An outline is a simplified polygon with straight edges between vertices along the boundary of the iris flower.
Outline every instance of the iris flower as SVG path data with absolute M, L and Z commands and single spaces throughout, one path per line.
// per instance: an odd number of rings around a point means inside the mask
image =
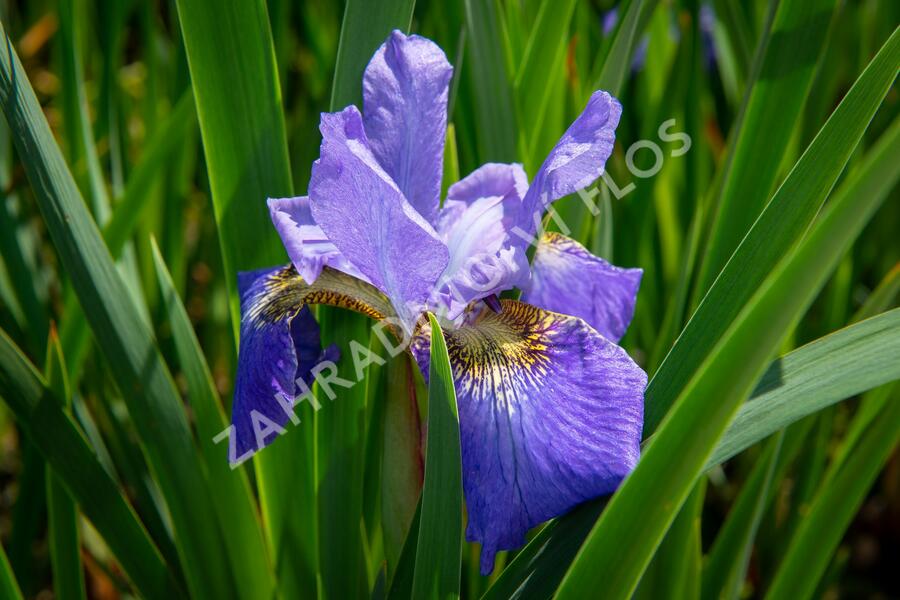
M 330 353 L 321 349 L 318 327 L 307 305 L 318 303 L 346 307 L 378 319 L 391 319 L 393 332 L 410 341 L 408 348 L 426 377 L 428 373 L 430 329 L 424 312 L 433 311 L 442 319 L 458 401 L 464 492 L 468 514 L 467 539 L 482 543 L 481 571 L 491 572 L 496 551 L 522 546 L 528 530 L 584 501 L 613 491 L 638 461 L 646 375 L 617 343 L 631 320 L 642 270 L 618 268 L 595 256 L 574 240 L 552 233 L 534 237 L 548 203 L 585 188 L 601 175 L 612 148 L 622 106 L 606 92 L 598 91 L 549 154 L 529 185 L 521 164 L 485 164 L 449 188 L 445 202 L 439 202 L 451 67 L 441 49 L 428 39 L 394 31 L 374 55 L 363 74 L 363 113 L 354 106 L 321 115 L 321 157 L 313 164 L 308 196 L 269 200 L 270 213 L 292 264 L 240 275 L 242 322 L 233 411 L 233 461 L 271 442 L 292 417 L 297 392 L 311 381 L 313 367 Z M 499 293 L 519 288 L 522 300 L 498 299 Z M 531 265 L 525 253 L 530 242 L 538 244 Z

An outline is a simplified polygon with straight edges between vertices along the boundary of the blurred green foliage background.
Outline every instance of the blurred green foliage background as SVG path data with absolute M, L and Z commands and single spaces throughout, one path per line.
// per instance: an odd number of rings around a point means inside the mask
M 362 66 L 391 28 L 407 29 L 437 41 L 454 65 L 444 188 L 486 161 L 520 161 L 531 175 L 595 88 L 610 89 L 625 108 L 608 174 L 620 189 L 635 186 L 620 199 L 600 183 L 601 213 L 593 216 L 576 197 L 556 204 L 572 236 L 609 261 L 645 271 L 634 322 L 622 344 L 653 377 L 743 237 L 882 45 L 888 84 L 869 92 L 878 107 L 846 166 L 816 157 L 807 164 L 840 173 L 837 190 L 882 151 L 878 208 L 807 308 L 780 331 L 773 358 L 896 305 L 900 287 L 900 203 L 897 188 L 897 45 L 887 47 L 900 22 L 900 3 L 890 0 L 790 1 L 420 0 L 419 2 L 0 0 L 1 22 L 23 69 L 10 89 L 27 79 L 124 285 L 104 287 L 66 262 L 31 173 L 37 154 L 24 155 L 13 144 L 21 130 L 0 122 L 0 328 L 43 377 L 77 427 L 60 434 L 54 461 L 65 459 L 69 433 L 79 431 L 100 467 L 96 472 L 74 461 L 62 488 L 47 465 L 49 441 L 29 433 L 51 421 L 26 421 L 0 402 L 0 535 L 11 569 L 24 597 L 78 597 L 80 571 L 90 598 L 150 597 L 171 588 L 195 597 L 383 597 L 386 587 L 398 594 L 397 563 L 421 485 L 421 441 L 400 435 L 404 418 L 389 399 L 419 392 L 405 357 L 371 374 L 367 388 L 313 417 L 234 475 L 224 466 L 225 448 L 210 443 L 208 432 L 227 414 L 235 365 L 235 271 L 287 261 L 273 228 L 268 227 L 264 197 L 306 193 L 311 164 L 318 157 L 320 113 L 360 101 Z M 701 475 L 639 582 L 637 597 L 762 597 L 804 565 L 802 549 L 794 550 L 812 506 L 847 482 L 846 466 L 879 420 L 893 418 L 899 401 L 896 382 L 826 406 Z M 889 435 L 870 478 L 852 482 L 846 523 L 835 517 L 819 570 L 803 592 L 817 597 L 900 597 L 900 461 Z M 111 338 L 144 340 L 158 349 L 179 393 L 170 398 L 162 380 L 126 376 Z M 511 597 L 514 553 L 500 557 L 492 578 L 477 574 L 477 547 L 462 548 L 462 596 Z M 86 492 L 96 485 L 97 512 L 125 510 L 104 528 L 55 504 L 82 477 Z M 636 177 L 625 155 L 636 140 L 651 140 L 663 151 L 662 169 L 650 178 Z M 370 339 L 365 321 L 322 310 L 324 340 Z M 539 570 L 521 597 L 540 597 L 557 586 L 587 530 L 573 537 L 562 566 Z M 92 304 L 86 292 L 117 289 L 129 296 L 106 298 L 133 308 L 134 331 Z M 155 439 L 136 411 L 178 408 L 179 422 Z M 649 435 L 682 389 L 648 394 Z M 159 564 L 141 577 L 122 565 L 132 539 L 152 540 L 133 563 Z M 66 549 L 65 526 L 54 529 L 52 519 L 67 514 L 81 539 L 55 564 L 53 547 Z M 133 507 L 141 527 L 135 528 L 123 506 L 106 500 L 103 472 Z M 818 209 L 774 246 L 794 251 Z M 683 144 L 659 136 L 662 123 L 691 136 L 687 153 L 673 155 Z M 178 444 L 193 444 L 182 471 L 159 477 L 178 458 Z M 243 531 L 224 541 L 215 513 Z M 11 405 L 19 394 L 7 373 L 0 395 Z M 635 165 L 649 170 L 653 154 L 638 150 Z M 712 344 L 697 344 L 695 369 Z M 109 532 L 129 530 L 115 547 Z

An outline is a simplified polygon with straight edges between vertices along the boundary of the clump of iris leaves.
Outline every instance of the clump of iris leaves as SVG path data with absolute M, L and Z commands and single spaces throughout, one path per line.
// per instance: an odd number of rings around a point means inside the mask
M 3 484 L 0 598 L 32 597 L 49 588 L 59 598 L 126 596 L 149 598 L 697 598 L 810 598 L 827 593 L 896 594 L 884 555 L 852 556 L 860 509 L 879 526 L 900 501 L 881 477 L 900 437 L 900 334 L 897 176 L 900 135 L 894 79 L 900 65 L 900 10 L 894 2 L 842 3 L 834 0 L 725 2 L 424 1 L 265 3 L 178 0 L 161 4 L 35 0 L 0 4 L 4 42 L 0 58 L 0 399 Z M 408 354 L 366 368 L 363 383 L 295 411 L 300 422 L 236 470 L 219 435 L 229 423 L 241 319 L 237 274 L 288 261 L 265 201 L 304 194 L 319 150 L 319 114 L 361 104 L 363 70 L 393 29 L 434 39 L 455 67 L 449 90 L 441 192 L 486 162 L 519 163 L 532 175 L 597 89 L 618 97 L 623 111 L 605 172 L 615 184 L 595 183 L 598 212 L 573 195 L 555 203 L 567 236 L 614 264 L 644 269 L 633 320 L 620 344 L 647 375 L 640 460 L 614 493 L 590 499 L 529 531 L 525 546 L 497 554 L 491 575 L 481 575 L 478 544 L 467 542 L 456 390 L 438 320 L 431 323 L 427 384 Z M 351 341 L 381 351 L 368 318 L 325 306 L 314 309 L 324 342 L 340 347 L 339 372 L 352 376 Z M 652 152 L 628 150 L 639 139 L 656 143 L 666 159 L 652 178 L 634 174 L 652 166 Z M 693 142 L 683 155 L 659 133 L 670 118 Z

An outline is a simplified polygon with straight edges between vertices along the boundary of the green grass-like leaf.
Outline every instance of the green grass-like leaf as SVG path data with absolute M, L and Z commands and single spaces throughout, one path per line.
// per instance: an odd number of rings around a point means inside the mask
M 239 300 L 236 289 L 238 271 L 285 263 L 285 252 L 273 230 L 266 204 L 266 197 L 290 196 L 293 192 L 282 104 L 271 31 L 265 3 L 261 0 L 223 4 L 217 1 L 177 1 L 178 12 L 199 120 L 219 239 L 233 331 L 236 339 L 240 321 Z M 315 558 L 315 513 L 308 500 L 301 511 L 294 504 L 315 486 L 312 480 L 298 476 L 294 461 L 309 454 L 302 434 L 295 432 L 258 455 L 255 462 L 263 520 L 276 575 L 288 596 L 309 595 L 316 582 L 313 574 Z
M 4 332 L 0 331 L 0 382 L 3 390 L 3 398 L 20 425 L 64 484 L 83 512 L 101 535 L 138 591 L 147 598 L 162 600 L 185 597 L 184 592 L 115 482 L 97 459 L 72 419 L 64 413 L 62 400 L 56 397 L 41 376 Z
M 239 305 L 236 289 L 238 271 L 271 266 L 284 261 L 284 252 L 272 229 L 265 198 L 288 196 L 293 192 L 280 90 L 270 27 L 265 4 L 262 0 L 250 0 L 225 4 L 211 0 L 178 0 L 177 9 L 189 66 L 209 178 L 234 329 L 236 333 L 239 321 Z
M 812 142 L 721 272 L 648 385 L 645 403 L 645 436 L 653 432 L 684 387 L 720 337 L 781 257 L 803 236 L 891 86 L 900 62 L 900 36 L 895 32 L 865 70 Z M 882 154 L 876 169 L 859 185 L 871 185 L 878 189 L 890 183 L 896 175 L 895 161 L 886 163 Z
M 872 419 L 866 431 L 846 461 L 835 465 L 834 472 L 827 475 L 827 485 L 822 486 L 801 521 L 784 558 L 766 595 L 767 599 L 776 600 L 785 599 L 800 600 L 812 597 L 818 581 L 825 569 L 831 556 L 872 484 L 900 439 L 900 401 L 895 393 L 893 399 L 885 403 L 876 418 Z
M 606 505 L 607 500 L 603 498 L 580 505 L 564 516 L 548 523 L 517 555 L 483 596 L 484 600 L 499 600 L 514 597 L 517 592 L 529 598 L 552 598 L 558 585 L 592 526 L 599 517 Z
M 700 536 L 700 518 L 706 494 L 706 479 L 699 479 L 656 552 L 634 595 L 634 600 L 649 599 L 664 597 L 691 598 L 699 598 L 702 561 L 702 552 Z
M 569 26 L 576 3 L 572 0 L 560 2 L 545 0 L 541 4 L 514 81 L 513 85 L 521 122 L 530 124 L 527 129 L 523 129 L 522 134 L 529 137 L 525 144 L 530 156 L 533 152 L 534 138 L 538 137 L 550 96 L 551 87 L 547 81 L 550 73 L 563 68 L 568 39 Z
M 749 562 L 753 542 L 769 498 L 781 450 L 784 435 L 782 431 L 765 445 L 765 449 L 753 468 L 714 542 L 703 568 L 701 599 L 739 599 Z
M 516 159 L 516 149 L 517 131 L 515 119 L 513 96 L 500 39 L 500 18 L 494 0 L 464 0 L 466 19 L 466 42 L 467 46 L 466 61 L 469 66 L 475 100 L 475 118 L 479 133 L 477 140 L 480 162 L 492 161 L 509 162 Z
M 230 468 L 228 460 L 228 439 L 217 443 L 213 441 L 228 425 L 209 369 L 185 308 L 179 297 L 155 240 L 152 241 L 153 258 L 163 302 L 171 328 L 179 361 L 187 381 L 189 402 L 195 416 L 201 451 L 210 479 L 210 488 L 216 500 L 214 506 L 222 529 L 225 546 L 241 597 L 249 599 L 273 594 L 275 589 L 273 572 L 253 497 L 246 474 L 243 470 Z
M 500 590 L 532 589 L 541 590 L 553 587 L 562 575 L 559 569 L 564 568 L 569 563 L 580 538 L 586 535 L 591 525 L 590 521 L 600 508 L 601 500 L 591 504 L 592 508 L 579 509 L 550 524 L 520 553 L 494 586 Z M 868 208 L 860 206 L 860 210 L 870 210 L 880 202 L 896 180 L 896 167 L 891 158 L 895 153 L 896 129 L 882 137 L 878 146 L 850 179 L 843 184 L 839 193 L 835 194 L 834 200 L 841 200 L 840 205 L 846 208 L 854 205 L 854 201 L 869 204 Z M 735 444 L 731 433 L 725 435 L 707 462 L 707 467 L 717 464 L 739 450 L 759 440 L 796 419 L 815 410 L 821 406 L 807 405 L 801 414 L 788 415 L 783 412 L 788 406 L 771 407 L 766 418 L 770 420 L 768 427 L 760 428 L 739 445 Z M 868 86 L 859 84 L 854 88 L 860 95 L 871 96 L 870 105 L 873 113 L 881 97 L 881 92 L 889 86 L 896 68 L 897 34 L 879 55 L 881 62 L 873 61 L 873 67 L 866 72 L 871 76 L 878 73 L 884 87 L 875 92 L 870 90 L 864 91 Z M 696 321 L 691 333 L 684 332 L 669 358 L 676 355 L 687 356 L 689 349 L 684 340 L 706 335 L 714 323 Z M 845 145 L 849 145 L 845 131 L 826 126 L 823 141 L 831 137 L 829 144 L 842 140 Z M 840 122 L 854 117 L 864 118 L 848 109 L 844 111 L 839 107 L 832 119 Z M 722 286 L 717 297 L 723 302 L 729 301 L 731 289 Z M 740 250 L 732 262 L 738 261 L 754 271 L 758 267 L 747 264 L 748 257 L 742 258 L 743 254 Z M 807 160 L 806 170 L 819 163 L 812 154 Z M 851 108 L 858 100 L 852 89 L 845 101 L 851 101 Z M 728 282 L 736 286 L 744 286 L 744 280 L 728 278 Z M 798 194 L 791 194 L 790 201 L 802 205 Z M 656 481 L 656 494 L 657 501 L 661 492 L 660 481 Z M 494 596 L 493 588 L 487 592 L 487 597 L 503 597 L 501 592 Z M 699 352 L 693 352 L 692 360 L 699 360 Z M 782 189 L 796 189 L 786 182 Z M 670 466 L 660 469 L 660 473 L 671 471 Z M 708 315 L 716 312 L 711 304 Z M 848 393 L 857 393 L 867 388 L 864 387 Z M 654 382 L 661 377 L 661 369 L 655 377 Z M 815 169 L 822 176 L 830 175 Z M 755 255 L 756 260 L 760 259 L 758 250 Z M 755 243 L 764 243 L 762 238 Z M 659 511 L 657 503 L 654 513 Z M 543 597 L 536 591 L 536 597 Z M 817 193 L 823 194 L 828 188 Z M 649 404 L 646 410 L 652 410 Z M 735 278 L 739 272 L 734 271 Z M 720 285 L 721 280 L 713 289 Z M 773 200 L 772 206 L 777 206 Z M 893 68 L 889 63 L 894 62 Z M 764 242 L 771 243 L 772 239 Z M 650 392 L 648 388 L 648 402 Z M 661 386 L 666 383 L 657 383 Z
M 656 4 L 656 0 L 652 0 L 645 5 L 644 0 L 630 0 L 625 7 L 619 7 L 622 16 L 615 29 L 612 41 L 603 63 L 597 83 L 597 87 L 608 91 L 615 96 L 619 95 L 627 74 L 631 68 L 632 58 L 639 34 L 638 27 L 643 10 L 652 11 Z
M 229 597 L 233 588 L 221 553 L 209 550 L 219 547 L 220 532 L 214 519 L 210 496 L 181 401 L 147 324 L 119 275 L 56 144 L 39 104 L 11 45 L 7 42 L 7 52 L 0 52 L 0 97 L 9 127 L 61 261 L 71 280 L 99 345 L 122 392 L 143 444 L 143 450 L 163 493 L 174 524 L 180 557 L 185 564 L 205 564 L 204 570 L 185 568 L 189 585 L 196 595 L 203 591 Z
M 711 467 L 724 461 L 788 424 L 837 402 L 900 377 L 900 365 L 896 359 L 900 352 L 900 308 L 888 312 L 843 329 L 800 348 L 772 363 L 759 383 L 753 397 L 741 407 L 707 464 Z
M 376 10 L 365 0 L 348 0 L 345 5 L 330 104 L 332 110 L 339 110 L 350 104 L 359 104 L 362 92 L 362 78 L 365 68 L 375 51 L 384 41 L 392 30 L 397 29 L 407 32 L 410 26 L 415 5 L 415 0 L 389 0 L 379 3 Z
M 170 114 L 160 124 L 130 176 L 121 199 L 115 207 L 111 217 L 102 230 L 104 240 L 113 259 L 118 260 L 152 197 L 153 181 L 158 178 L 166 163 L 196 126 L 196 114 L 192 94 L 188 91 L 177 103 Z M 81 374 L 89 345 L 89 331 L 75 294 L 66 294 L 60 334 L 69 373 Z
M 47 505 L 51 560 L 56 594 L 61 600 L 81 600 L 85 598 L 85 585 L 80 550 L 80 538 L 78 530 L 78 516 L 75 504 L 58 475 L 51 468 L 47 472 Z M 55 397 L 63 402 L 63 409 L 71 415 L 71 398 L 61 346 L 55 330 L 51 330 L 47 359 L 45 365 L 45 377 Z
M 362 539 L 363 501 L 366 465 L 367 429 L 364 421 L 371 408 L 367 406 L 366 385 L 359 382 L 351 358 L 354 354 L 353 344 L 369 347 L 371 321 L 366 317 L 330 307 L 320 307 L 317 312 L 323 332 L 328 332 L 327 343 L 337 343 L 345 360 L 339 365 L 339 376 L 355 383 L 350 389 L 336 389 L 336 395 L 315 418 L 315 475 L 320 484 L 314 493 L 318 509 L 318 577 L 320 594 L 329 598 L 357 597 L 360 593 L 365 567 L 363 546 L 372 540 Z M 330 105 L 332 111 L 340 110 L 350 104 L 361 105 L 363 72 L 372 55 L 394 29 L 408 31 L 415 2 L 411 0 L 394 0 L 382 3 L 375 12 L 367 3 L 351 0 L 345 6 Z
M 850 320 L 854 322 L 874 316 L 883 311 L 892 304 L 900 293 L 900 262 L 894 268 L 889 271 L 878 285 L 867 298 L 865 302 Z
M 810 235 L 772 271 L 742 310 L 678 397 L 654 439 L 648 443 L 640 463 L 618 491 L 588 537 L 561 584 L 558 594 L 563 599 L 603 585 L 612 590 L 612 597 L 629 597 L 654 551 L 738 407 L 749 392 L 789 326 L 802 315 L 837 261 L 883 199 L 884 193 L 861 197 L 847 194 L 835 199 Z M 836 149 L 823 149 L 820 135 L 780 189 L 772 203 L 777 206 L 779 196 L 789 193 L 794 205 L 821 204 L 886 90 L 876 85 L 871 95 L 875 99 L 870 113 L 854 114 L 861 121 L 852 136 L 843 131 Z M 889 86 L 900 62 L 900 35 L 896 30 L 867 70 L 866 75 L 887 70 L 885 88 Z M 865 75 L 856 90 L 868 88 Z M 852 92 L 838 110 L 846 107 Z M 669 500 L 660 506 L 659 497 Z M 669 458 L 680 457 L 674 464 Z
M 15 578 L 5 552 L 0 545 L 0 594 L 4 598 L 11 600 L 22 600 L 23 597 Z
M 776 182 L 778 171 L 807 97 L 826 41 L 836 0 L 783 0 L 779 5 L 761 64 L 751 91 L 734 145 L 717 204 L 718 209 L 701 269 L 698 291 L 706 291 L 764 207 Z
M 110 201 L 101 170 L 90 121 L 84 77 L 83 56 L 84 52 L 82 36 L 86 16 L 85 6 L 75 0 L 60 0 L 59 5 L 60 35 L 59 39 L 62 47 L 63 109 L 69 144 L 69 159 L 73 165 L 77 165 L 83 195 L 88 199 L 94 216 L 100 224 L 105 224 L 110 214 Z
M 196 131 L 197 117 L 192 93 L 189 91 L 184 93 L 173 107 L 170 114 L 159 123 L 156 130 L 130 174 L 121 198 L 114 209 L 110 221 L 103 229 L 103 236 L 112 255 L 118 257 L 126 241 L 132 234 L 151 196 L 150 191 L 154 182 L 177 150 L 181 148 L 184 140 Z
M 847 328 L 798 349 L 773 363 L 758 385 L 753 398 L 742 407 L 707 462 L 707 469 L 719 464 L 775 432 L 835 402 L 900 377 L 900 369 L 893 358 L 900 350 L 900 308 Z M 490 599 L 507 597 L 520 588 L 531 597 L 549 597 L 605 504 L 601 499 L 583 506 L 546 526 L 515 559 L 485 596 Z M 748 500 L 738 502 L 740 513 L 753 515 Z M 715 564 L 730 562 L 723 559 L 715 559 Z M 773 478 L 779 481 L 783 473 Z M 741 537 L 736 532 L 728 536 Z M 789 457 L 794 452 L 783 452 Z
M 398 562 L 391 580 L 387 595 L 388 600 L 404 600 L 411 597 L 415 567 L 418 542 L 418 535 L 421 513 L 421 494 L 420 500 L 417 504 Z
M 453 377 L 443 333 L 435 317 L 429 313 L 431 329 L 431 352 L 429 384 L 425 473 L 412 592 L 412 598 L 437 599 L 458 598 L 460 594 L 460 579 L 462 536 L 462 481 L 459 421 Z

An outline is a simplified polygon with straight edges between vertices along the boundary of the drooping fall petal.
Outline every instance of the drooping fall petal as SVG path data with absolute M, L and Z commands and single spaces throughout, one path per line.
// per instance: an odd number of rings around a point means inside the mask
M 491 572 L 496 551 L 522 546 L 529 528 L 564 513 L 581 502 L 613 491 L 639 460 L 646 375 L 622 348 L 606 339 L 579 318 L 549 312 L 521 302 L 502 299 L 503 310 L 499 314 L 485 308 L 467 325 L 445 333 L 458 401 L 463 469 L 463 484 L 469 519 L 467 539 L 482 543 L 481 572 Z M 428 370 L 427 331 L 423 331 L 411 347 L 424 373 Z
M 277 268 L 241 273 L 239 279 L 242 318 L 238 363 L 232 412 L 233 435 L 236 450 L 229 460 L 240 461 L 269 444 L 282 432 L 290 417 L 297 388 L 296 379 L 308 380 L 313 367 L 323 358 L 318 325 L 308 308 L 302 302 L 297 283 L 298 278 L 294 269 Z
M 309 391 L 300 386 L 298 379 L 310 386 L 315 367 L 323 360 L 337 360 L 336 348 L 321 349 L 319 328 L 307 305 L 322 304 L 353 310 L 377 320 L 396 321 L 396 315 L 386 297 L 372 285 L 327 267 L 321 273 L 315 283 L 309 284 L 297 272 L 293 265 L 239 273 L 239 290 L 241 297 L 241 316 L 240 343 L 232 412 L 232 420 L 235 451 L 229 460 L 240 462 L 270 443 L 284 430 L 293 410 L 292 402 Z
M 522 296 L 523 301 L 548 310 L 580 317 L 610 341 L 617 342 L 625 333 L 634 313 L 637 294 L 643 273 L 642 269 L 629 269 L 617 267 L 594 255 L 576 241 L 557 233 L 546 233 L 539 242 L 532 265 L 532 278 Z

